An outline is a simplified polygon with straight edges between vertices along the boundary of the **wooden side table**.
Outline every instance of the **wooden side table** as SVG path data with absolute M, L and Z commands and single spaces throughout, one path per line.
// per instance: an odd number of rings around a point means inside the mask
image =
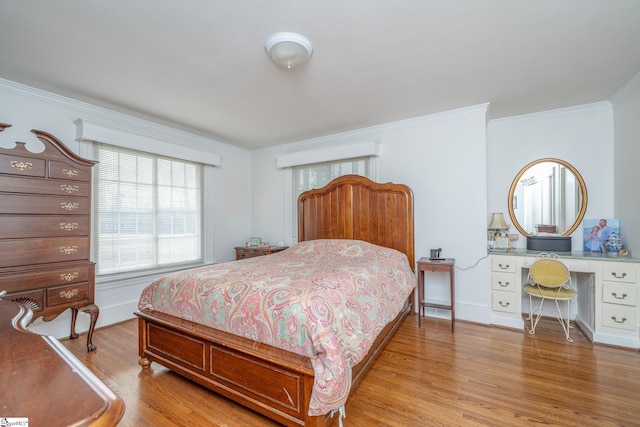
M 418 286 L 419 328 L 421 325 L 421 320 L 425 307 L 444 309 L 451 311 L 451 331 L 454 332 L 455 312 L 455 280 L 454 273 L 455 259 L 451 258 L 444 258 L 440 260 L 434 260 L 427 257 L 422 257 L 417 262 Z M 425 288 L 425 272 L 444 272 L 449 273 L 450 281 L 450 305 L 425 302 L 424 298 Z
M 236 256 L 236 260 L 239 260 L 252 257 L 263 256 L 279 252 L 289 247 L 274 246 L 269 247 L 235 247 Z

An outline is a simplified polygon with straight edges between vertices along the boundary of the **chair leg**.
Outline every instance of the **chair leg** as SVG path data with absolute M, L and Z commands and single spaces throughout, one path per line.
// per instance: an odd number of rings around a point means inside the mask
M 530 325 L 529 334 L 535 334 L 535 330 L 539 321 L 541 317 L 543 305 L 545 298 L 540 298 L 540 304 L 536 312 L 534 320 L 534 314 L 532 302 L 532 297 L 529 293 L 530 305 L 529 303 L 530 311 L 529 315 Z
M 567 300 L 567 316 L 565 319 L 561 310 L 560 305 L 558 300 L 555 300 L 556 305 L 558 312 L 558 320 L 562 327 L 565 333 L 566 339 L 569 342 L 573 342 L 573 340 L 570 336 L 570 312 L 571 300 Z

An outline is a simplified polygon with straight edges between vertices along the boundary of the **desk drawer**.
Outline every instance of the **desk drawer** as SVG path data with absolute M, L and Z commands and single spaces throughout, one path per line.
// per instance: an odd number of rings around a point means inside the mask
M 592 272 L 591 267 L 589 261 L 572 259 L 562 259 L 562 261 L 571 272 L 585 272 L 590 273 Z
M 636 308 L 610 304 L 603 304 L 602 311 L 603 318 L 602 320 L 603 326 L 613 328 L 634 331 L 637 329 Z
M 617 283 L 603 282 L 603 290 L 602 301 L 606 303 L 618 304 L 622 305 L 633 306 L 637 306 L 637 293 L 635 285 L 619 284 Z
M 491 277 L 492 277 L 492 289 L 498 291 L 504 291 L 515 292 L 516 288 L 516 276 L 513 274 L 503 273 L 505 274 L 497 273 L 493 273 Z
M 506 272 L 515 273 L 516 270 L 515 259 L 514 257 L 492 257 L 492 271 L 499 272 Z
M 516 293 L 512 292 L 500 292 L 496 291 L 492 293 L 492 310 L 495 311 L 511 313 L 516 313 L 517 310 L 516 305 Z
M 628 263 L 603 263 L 602 268 L 602 277 L 604 281 L 610 281 L 632 283 L 636 283 L 636 269 L 634 264 Z

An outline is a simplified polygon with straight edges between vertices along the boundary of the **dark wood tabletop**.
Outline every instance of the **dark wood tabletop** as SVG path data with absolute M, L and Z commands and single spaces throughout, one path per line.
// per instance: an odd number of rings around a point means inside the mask
M 8 418 L 27 418 L 31 426 L 116 426 L 124 413 L 124 402 L 117 396 L 55 338 L 35 334 L 27 330 L 27 326 L 32 316 L 31 310 L 20 304 L 0 299 L 0 382 L 0 416 Z

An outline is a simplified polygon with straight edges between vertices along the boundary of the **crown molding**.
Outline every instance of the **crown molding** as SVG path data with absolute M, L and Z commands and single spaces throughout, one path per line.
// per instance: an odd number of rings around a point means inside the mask
M 612 105 L 610 101 L 602 101 L 600 102 L 590 103 L 581 105 L 538 112 L 490 120 L 488 125 L 494 125 L 515 122 L 553 118 L 585 113 L 586 112 L 606 112 L 612 110 Z
M 273 153 L 278 154 L 284 151 L 303 150 L 307 148 L 322 146 L 329 144 L 334 144 L 340 140 L 345 140 L 350 141 L 367 139 L 378 141 L 379 133 L 397 129 L 404 129 L 427 124 L 478 113 L 487 114 L 489 110 L 489 103 L 485 103 L 476 105 L 407 119 L 357 129 L 309 139 L 302 140 L 270 147 L 252 150 L 252 154 L 266 154 Z
M 93 121 L 118 128 L 122 130 L 147 136 L 154 139 L 182 145 L 188 144 L 194 148 L 207 150 L 212 148 L 216 149 L 223 148 L 246 153 L 248 150 L 217 140 L 201 136 L 164 125 L 138 118 L 84 102 L 4 79 L 0 78 L 0 88 L 11 92 L 62 107 L 78 111 L 78 114 Z

